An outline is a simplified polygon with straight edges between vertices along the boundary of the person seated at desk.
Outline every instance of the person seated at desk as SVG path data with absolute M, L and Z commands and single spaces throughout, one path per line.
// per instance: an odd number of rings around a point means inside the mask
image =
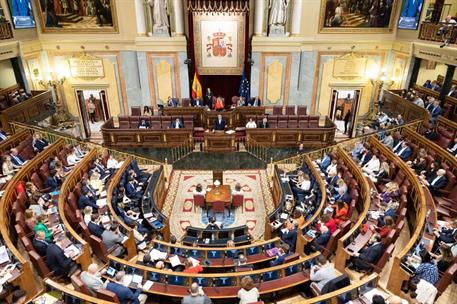
M 181 272 L 186 273 L 199 273 L 203 272 L 204 269 L 202 265 L 199 264 L 195 266 L 194 267 L 192 262 L 190 259 L 186 259 L 184 263 L 185 269 Z
M 141 261 L 137 261 L 138 264 L 150 267 L 155 267 L 155 263 L 152 260 L 151 256 L 149 252 L 148 252 L 144 254 Z
M 90 220 L 87 224 L 87 226 L 91 234 L 97 236 L 98 238 L 102 238 L 102 235 L 105 230 L 105 229 L 101 223 L 100 218 L 98 213 L 95 213 L 91 215 L 91 219 Z
M 255 107 L 261 106 L 261 101 L 259 97 L 257 96 L 252 98 L 248 101 L 247 105 L 250 106 L 257 106 Z
M 415 275 L 411 279 L 411 284 L 416 285 L 418 284 L 420 280 L 424 280 L 428 282 L 433 285 L 437 283 L 439 279 L 439 274 L 438 267 L 431 259 L 431 255 L 425 250 L 421 250 L 420 257 L 421 261 L 419 265 L 415 271 Z M 411 260 L 411 257 L 407 258 Z
M 427 167 L 427 158 L 426 160 L 427 155 L 420 155 L 418 154 L 416 158 L 412 161 L 408 161 L 407 164 L 409 166 L 414 170 L 417 175 L 420 175 L 422 171 L 424 171 Z
M 432 176 L 426 180 L 424 178 L 422 181 L 429 189 L 432 195 L 436 195 L 438 194 L 438 190 L 442 189 L 447 185 L 448 181 L 446 175 L 446 170 L 442 169 L 438 169 L 435 175 Z
M 442 243 L 450 244 L 454 242 L 456 237 L 457 237 L 457 220 L 455 219 L 450 223 L 446 223 L 446 227 L 442 227 L 440 231 L 438 228 L 433 228 L 433 232 L 434 234 L 437 238 L 435 242 L 434 249 L 436 249 L 439 244 Z
M 433 257 L 440 272 L 446 272 L 446 271 L 449 267 L 453 263 L 454 257 L 451 250 L 451 247 L 450 247 L 444 243 L 440 244 L 439 249 L 437 254 L 430 252 L 431 257 Z
M 203 106 L 203 102 L 198 98 L 194 98 L 196 99 L 192 99 L 191 104 L 192 107 L 201 107 Z
M 78 207 L 81 211 L 82 210 L 87 206 L 93 207 L 91 208 L 94 210 L 98 210 L 99 208 L 96 202 L 96 200 L 92 193 L 87 189 L 83 188 L 81 191 L 81 194 L 78 200 Z
M 347 217 L 349 210 L 348 204 L 341 200 L 338 200 L 335 205 L 330 206 L 335 209 L 335 213 L 333 217 L 334 220 L 337 225 L 341 225 L 342 223 L 348 219 Z
M 286 227 L 283 229 L 281 229 L 281 239 L 284 243 L 288 244 L 291 251 L 294 252 L 295 250 L 296 243 L 297 237 L 297 230 L 294 223 L 290 220 L 285 223 Z
M 44 184 L 45 189 L 46 188 L 49 188 L 49 192 L 57 191 L 60 187 L 62 183 L 61 179 L 56 175 L 57 171 L 55 170 L 51 170 L 47 179 Z
M 70 148 L 70 150 L 68 154 L 66 159 L 68 164 L 68 166 L 73 166 L 77 164 L 81 159 L 76 156 L 76 152 L 75 152 L 74 148 Z
M 223 120 L 222 115 L 219 114 L 217 117 L 217 118 L 214 123 L 214 127 L 213 130 L 218 131 L 224 131 L 226 127 L 226 123 L 224 119 Z
M 278 248 L 278 252 L 277 252 L 274 260 L 270 261 L 270 267 L 272 267 L 284 264 L 286 256 L 288 255 L 287 252 L 289 251 L 289 247 L 287 244 L 283 244 Z
M 45 257 L 47 253 L 47 248 L 49 244 L 50 243 L 45 240 L 45 232 L 42 230 L 40 230 L 36 232 L 34 237 L 32 241 L 32 245 L 35 250 L 41 257 Z
M 217 111 L 221 111 L 225 109 L 224 100 L 221 96 L 218 96 L 216 99 L 216 101 L 214 105 L 214 109 Z
M 102 272 L 98 272 L 98 268 L 96 264 L 94 263 L 93 263 L 88 266 L 87 270 L 82 272 L 80 276 L 80 278 L 83 283 L 89 290 L 92 296 L 96 296 L 99 289 L 104 288 L 105 284 L 108 284 L 102 281 L 101 276 L 107 271 L 105 270 L 100 271 Z
M 374 153 L 372 157 L 362 168 L 362 171 L 368 175 L 368 176 L 377 174 L 378 171 L 379 173 L 380 168 L 380 164 L 381 164 L 379 159 Z
M 413 153 L 411 148 L 409 147 L 409 143 L 405 142 L 402 142 L 401 146 L 394 150 L 393 152 L 398 156 L 404 161 L 406 161 L 412 154 Z
M 8 137 L 6 132 L 1 128 L 0 129 L 0 142 L 1 142 L 7 139 Z
M 373 232 L 377 232 L 383 239 L 387 237 L 394 228 L 395 230 L 395 223 L 392 217 L 390 216 L 384 216 L 383 220 L 384 224 L 383 225 L 379 227 L 375 227 L 374 225 L 370 226 L 370 228 Z M 378 223 L 379 225 L 379 220 Z
M 311 182 L 310 178 L 308 174 L 299 174 L 297 179 L 295 185 L 292 186 L 292 191 L 294 194 L 298 199 L 298 201 L 303 201 L 305 197 L 305 196 L 309 194 L 311 190 Z
M 206 229 L 216 230 L 221 228 L 217 222 L 216 223 L 216 219 L 215 217 L 211 217 L 209 220 L 209 222 L 207 226 L 206 225 Z
M 123 285 L 125 275 L 125 271 L 118 271 L 115 277 L 115 282 L 109 281 L 106 286 L 106 290 L 113 292 L 118 298 L 120 303 L 140 304 L 144 304 L 147 299 L 147 295 L 141 293 L 141 289 L 138 289 L 133 293 L 130 288 Z
M 310 273 L 310 280 L 312 281 L 311 285 L 320 293 L 323 287 L 330 281 L 337 277 L 337 273 L 336 273 L 333 265 L 322 255 L 320 255 L 315 258 L 316 265 L 311 266 Z
M 447 149 L 447 151 L 451 153 L 452 155 L 457 156 L 457 137 L 454 138 L 454 139 L 449 145 Z
M 31 231 L 34 230 L 36 223 L 36 219 L 35 214 L 33 210 L 29 208 L 30 209 L 26 209 L 24 213 L 25 219 L 25 223 L 26 225 Z M 41 213 L 42 214 L 45 212 Z
M 236 184 L 231 194 L 234 195 L 242 195 L 244 192 L 243 191 L 240 183 L 236 183 Z
M 35 152 L 38 153 L 43 151 L 49 144 L 45 139 L 43 139 L 40 133 L 35 133 L 33 137 L 32 145 Z
M 240 300 L 239 304 L 244 304 L 255 303 L 259 300 L 260 295 L 258 290 L 254 285 L 253 279 L 249 276 L 246 276 L 241 279 L 241 289 L 238 291 L 237 296 Z
M 363 167 L 364 166 L 372 159 L 373 155 L 371 151 L 370 150 L 370 146 L 367 142 L 366 144 L 365 142 L 364 147 L 360 153 L 357 158 L 358 162 L 359 165 Z
M 320 227 L 320 226 L 324 225 L 329 229 L 330 233 L 331 234 L 332 234 L 336 231 L 337 227 L 335 220 L 328 214 L 326 213 L 321 216 L 320 219 L 317 224 L 316 227 L 319 231 Z
M 167 101 L 167 106 L 170 107 L 178 107 L 179 101 L 178 103 L 178 99 L 174 98 L 171 98 L 171 96 L 168 96 Z
M 211 299 L 207 296 L 205 295 L 203 291 L 198 284 L 198 283 L 193 282 L 189 290 L 190 295 L 184 296 L 180 304 L 211 304 L 213 303 Z
M 141 119 L 138 125 L 138 129 L 149 129 L 150 127 L 150 125 L 149 121 L 144 120 L 146 119 Z
M 331 233 L 327 226 L 323 225 L 320 225 L 317 229 L 312 231 L 316 234 L 312 240 L 305 245 L 304 250 L 305 254 L 309 255 L 310 254 L 317 251 L 321 251 L 327 244 L 331 237 Z
M 105 230 L 102 234 L 102 240 L 106 247 L 109 252 L 111 248 L 112 248 L 117 245 L 120 245 L 112 252 L 111 253 L 112 255 L 117 257 L 121 256 L 124 252 L 123 243 L 124 237 L 121 233 L 119 229 L 119 224 L 115 222 L 114 222 L 110 224 L 110 228 Z
M 257 124 L 256 123 L 253 119 L 254 118 L 250 118 L 248 122 L 247 122 L 245 127 L 247 128 L 245 129 L 257 128 Z
M 21 155 L 19 155 L 17 150 L 16 148 L 12 148 L 10 151 L 11 162 L 12 162 L 14 168 L 16 169 L 20 169 L 27 161 L 23 159 Z
M 104 179 L 111 175 L 111 173 L 103 164 L 99 158 L 96 158 L 94 164 L 95 167 L 91 170 L 97 172 L 100 174 L 100 178 L 103 179 Z M 92 174 L 91 172 L 90 174 Z
M 240 253 L 237 259 L 235 259 L 235 263 L 234 263 L 236 268 L 253 268 L 253 265 L 249 264 L 247 264 L 247 259 L 245 255 Z
M 184 126 L 181 121 L 180 118 L 176 118 L 172 123 L 171 121 L 170 129 L 177 129 L 184 128 Z
M 202 183 L 201 185 L 199 182 L 199 185 L 198 183 L 193 191 L 193 195 L 198 195 L 205 196 L 206 194 L 206 189 L 203 189 Z
M 258 128 L 269 128 L 268 118 L 265 115 L 262 120 L 258 126 Z
M 5 177 L 6 175 L 6 181 L 8 181 L 12 179 L 14 175 L 17 170 L 14 165 L 11 159 L 11 156 L 7 155 L 6 155 L 2 157 L 2 173 Z
M 53 273 L 54 276 L 62 276 L 69 277 L 77 270 L 77 266 L 73 260 L 76 254 L 75 252 L 66 253 L 71 257 L 67 257 L 64 251 L 65 247 L 65 237 L 61 234 L 55 241 L 55 243 L 49 243 L 46 254 L 46 264 Z
M 52 228 L 48 228 L 48 227 L 45 223 L 46 218 L 47 220 L 47 216 L 43 214 L 36 217 L 36 224 L 34 228 L 35 233 L 37 233 L 39 231 L 43 231 L 45 235 L 45 240 L 48 242 L 52 241 L 54 229 Z
M 149 116 L 147 117 L 153 116 L 153 109 L 152 111 L 151 107 L 147 106 L 144 106 L 143 111 L 143 116 Z
M 351 201 L 351 197 L 349 193 L 348 194 L 346 184 L 344 184 L 345 187 L 339 187 L 335 188 L 337 192 L 333 197 L 336 201 L 340 200 L 346 203 L 350 203 Z M 344 182 L 341 178 L 339 181 Z
M 140 188 L 140 187 L 137 182 L 133 176 L 129 176 L 128 181 L 129 181 L 125 188 L 126 194 L 129 199 L 134 200 L 139 200 L 143 197 L 143 193 Z
M 379 194 L 377 194 L 377 197 L 380 201 L 380 205 L 384 205 L 388 203 L 393 199 L 398 197 L 400 194 L 400 190 L 397 182 L 388 182 L 384 191 Z
M 355 252 L 351 253 L 352 258 L 351 259 L 352 264 L 349 267 L 349 269 L 360 271 L 371 271 L 371 266 L 368 264 L 376 264 L 382 255 L 384 251 L 384 245 L 382 242 L 381 236 L 378 234 L 373 234 L 368 243 L 366 247 L 359 252 Z

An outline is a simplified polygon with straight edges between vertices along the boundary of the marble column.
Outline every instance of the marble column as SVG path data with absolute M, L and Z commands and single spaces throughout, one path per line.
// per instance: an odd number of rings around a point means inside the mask
M 146 35 L 146 24 L 144 6 L 144 1 L 142 0 L 135 0 L 135 11 L 136 15 L 137 31 L 138 34 L 143 36 Z
M 182 36 L 184 35 L 184 31 L 183 6 L 183 1 L 181 0 L 173 0 L 173 4 L 174 24 L 175 36 Z
M 264 35 L 263 29 L 264 27 L 264 23 L 265 17 L 264 19 L 265 7 L 265 0 L 256 0 L 255 3 L 255 15 L 254 34 L 256 36 L 260 36 Z
M 291 35 L 296 36 L 300 35 L 301 24 L 301 20 L 303 1 L 305 0 L 294 0 L 293 3 L 292 14 L 292 18 Z

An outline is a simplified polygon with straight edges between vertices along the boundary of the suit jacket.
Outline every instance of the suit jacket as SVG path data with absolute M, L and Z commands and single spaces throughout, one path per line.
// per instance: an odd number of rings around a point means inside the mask
M 361 251 L 359 258 L 368 263 L 375 264 L 379 259 L 383 253 L 384 251 L 384 244 L 381 242 L 369 246 Z
M 131 289 L 120 284 L 113 282 L 109 282 L 106 287 L 106 289 L 116 294 L 121 304 L 122 303 L 129 303 L 134 304 L 138 304 L 140 303 L 138 297 L 141 291 L 140 289 L 137 289 L 135 293 L 130 290 Z
M 370 161 L 373 155 L 372 154 L 370 151 L 367 151 L 360 156 L 361 165 L 363 166 L 369 161 Z
M 56 177 L 50 176 L 49 176 L 46 181 L 44 185 L 45 188 L 50 188 L 52 192 L 59 188 L 60 184 L 60 183 Z
M 51 271 L 54 271 L 54 275 L 57 276 L 62 275 L 67 276 L 71 269 L 73 263 L 72 259 L 66 257 L 63 250 L 58 246 L 56 244 L 50 243 L 47 248 L 46 257 L 46 263 L 48 267 Z
M 98 238 L 102 238 L 102 235 L 105 230 L 104 227 L 91 221 L 88 224 L 88 228 L 91 233 L 92 234 L 98 237 Z
M 407 159 L 411 156 L 412 152 L 411 148 L 407 147 L 409 148 L 407 148 L 400 154 L 397 155 L 403 160 L 406 160 Z M 399 149 L 397 153 L 401 151 L 403 149 Z
M 80 276 L 81 281 L 83 282 L 85 286 L 89 289 L 93 296 L 95 296 L 98 289 L 103 288 L 103 282 L 100 277 L 90 274 L 86 271 L 83 271 Z
M 212 108 L 213 98 L 214 94 L 211 92 L 212 93 L 205 92 L 205 96 L 204 94 L 205 99 L 204 102 L 205 100 L 205 105 L 209 107 L 210 108 Z
M 201 100 L 197 99 L 193 99 L 191 102 L 191 106 L 194 107 L 199 107 L 203 106 L 203 102 Z
M 41 257 L 45 257 L 47 253 L 47 248 L 49 244 L 49 243 L 43 240 L 38 240 L 35 238 L 33 238 L 32 243 L 33 246 L 35 250 Z
M 48 146 L 48 142 L 46 140 L 42 139 L 38 140 L 34 140 L 33 142 L 33 146 L 34 150 L 39 152 L 43 151 L 46 146 Z
M 444 175 L 439 178 L 435 183 L 433 186 L 432 183 L 435 179 L 437 176 L 438 175 L 434 175 L 428 180 L 429 184 L 429 189 L 432 190 L 436 190 L 434 191 L 444 188 L 447 184 L 447 177 Z
M 219 123 L 219 121 L 217 118 L 214 123 L 214 129 L 217 130 L 224 130 L 226 126 L 226 123 L 224 119 L 222 119 Z
M 115 233 L 110 230 L 105 230 L 102 234 L 102 238 L 103 242 L 107 248 L 108 250 L 114 246 L 118 244 L 121 244 L 123 239 L 122 235 L 118 234 Z
M 297 238 L 297 233 L 296 229 L 294 229 L 287 232 L 288 233 L 283 233 L 281 236 L 282 241 L 283 241 L 289 245 L 291 251 L 295 251 L 295 247 Z
M 285 259 L 286 254 L 285 256 L 285 254 L 281 256 L 277 255 L 275 259 L 271 261 L 270 266 L 272 267 L 276 266 L 281 265 L 284 263 Z
M 264 125 L 263 121 L 262 121 L 258 124 L 258 128 L 268 128 L 269 126 L 268 120 Z
M 16 166 L 22 166 L 25 161 L 19 154 L 15 156 L 11 155 L 11 159 L 12 163 Z
M 176 127 L 176 121 L 172 121 L 170 125 L 170 129 L 177 129 Z M 178 128 L 179 130 L 179 128 L 183 128 L 184 127 L 181 121 L 179 121 Z
M 132 198 L 134 199 L 142 196 L 141 192 L 137 191 L 135 186 L 131 183 L 129 182 L 126 186 L 125 188 L 126 192 L 125 192 L 128 198 L 132 199 Z
M 1 130 L 3 131 L 0 131 L 0 141 L 6 140 L 7 139 L 7 135 L 5 131 Z
M 93 197 L 89 197 L 85 195 L 81 194 L 81 195 L 78 200 L 78 208 L 82 210 L 83 209 L 87 206 L 91 206 L 94 210 L 98 210 L 98 205 L 97 207 L 96 201 Z

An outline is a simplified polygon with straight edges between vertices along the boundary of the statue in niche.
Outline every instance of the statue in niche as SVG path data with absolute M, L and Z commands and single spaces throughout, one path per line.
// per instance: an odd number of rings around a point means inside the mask
M 168 0 L 145 0 L 148 7 L 148 13 L 149 17 L 148 18 L 152 23 L 152 30 L 151 28 L 148 30 L 152 31 L 152 35 L 159 36 L 169 36 L 169 21 L 168 17 L 169 11 Z
M 285 27 L 287 20 L 287 9 L 291 0 L 269 0 L 269 10 L 270 8 L 269 20 L 270 34 L 277 35 L 285 35 Z

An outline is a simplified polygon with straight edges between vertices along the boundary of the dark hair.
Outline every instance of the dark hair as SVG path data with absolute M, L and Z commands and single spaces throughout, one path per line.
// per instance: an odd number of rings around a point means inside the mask
M 110 227 L 110 230 L 113 231 L 117 230 L 119 226 L 119 224 L 115 222 L 113 222 Z
M 316 262 L 321 265 L 323 265 L 327 263 L 327 258 L 321 254 L 322 255 L 317 256 L 316 258 Z
M 422 251 L 420 256 L 421 256 L 422 263 L 431 263 L 431 255 L 425 250 Z
M 337 203 L 338 208 L 344 208 L 345 204 L 345 202 L 341 200 L 338 200 Z
M 201 192 L 203 189 L 202 185 L 201 184 L 197 184 L 196 189 L 197 192 Z
M 374 295 L 372 298 L 372 304 L 384 304 L 386 303 L 383 297 L 379 295 Z
M 151 257 L 149 253 L 145 253 L 143 257 L 143 263 L 149 263 L 151 261 Z
M 170 243 L 172 244 L 174 244 L 178 241 L 177 240 L 176 236 L 172 235 L 170 237 Z
M 94 221 L 98 219 L 99 218 L 99 214 L 97 213 L 93 213 L 91 216 L 91 221 Z
M 15 290 L 12 294 L 12 302 L 15 303 L 21 299 L 21 298 L 26 297 L 27 293 L 25 291 L 21 290 Z

